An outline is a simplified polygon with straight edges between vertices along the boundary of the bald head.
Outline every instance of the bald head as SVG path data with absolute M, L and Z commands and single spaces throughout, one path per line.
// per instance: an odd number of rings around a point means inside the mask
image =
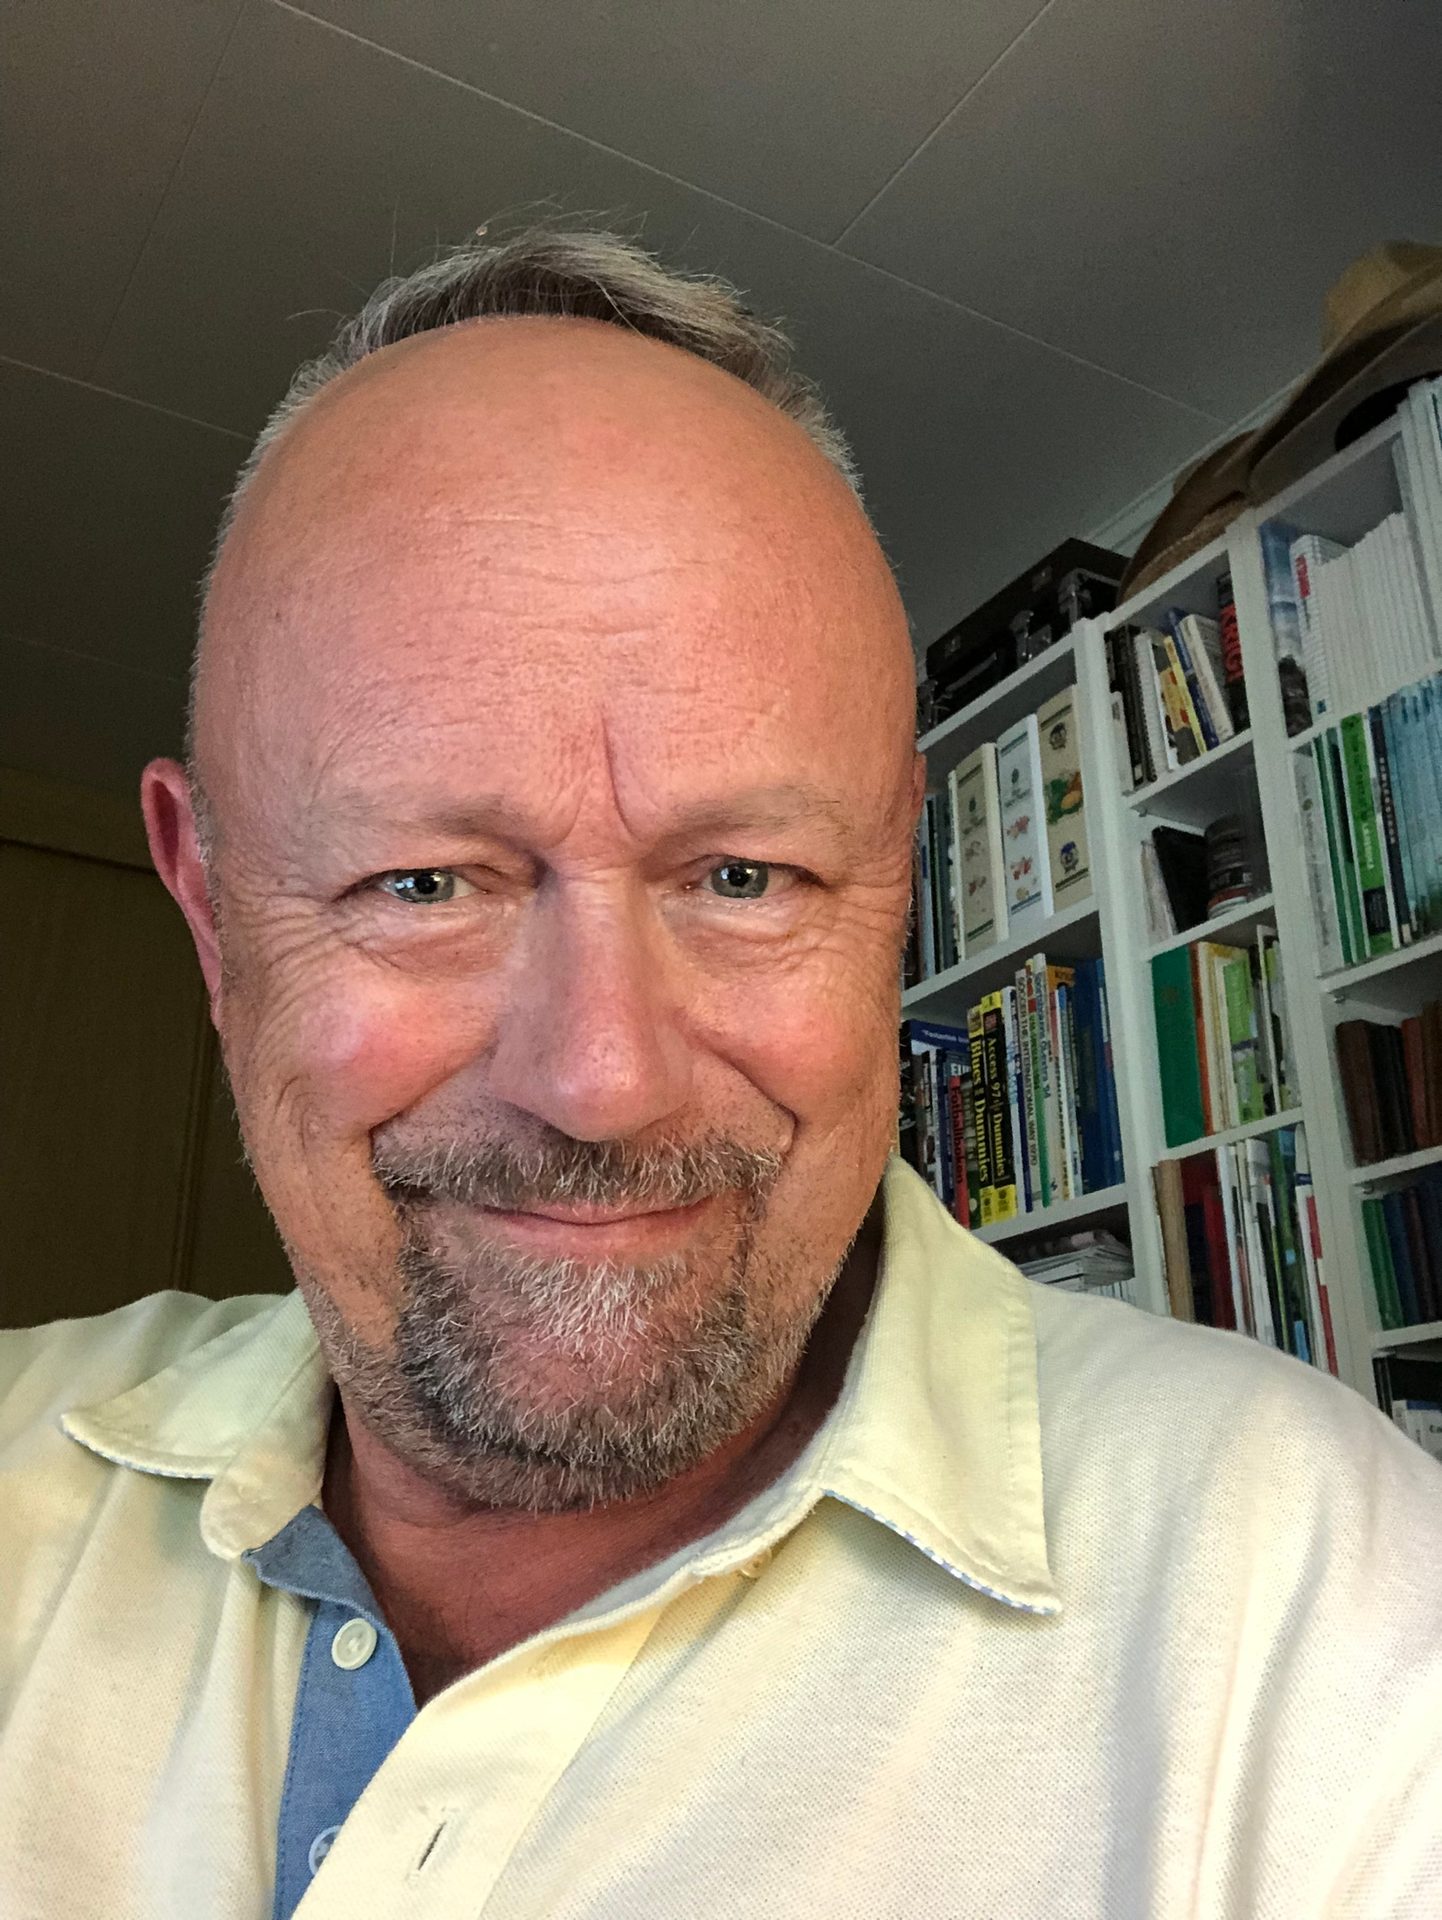
M 313 397 L 269 447 L 247 487 L 217 561 L 205 610 L 195 699 L 194 768 L 222 817 L 234 786 L 273 789 L 282 765 L 325 737 L 323 707 L 374 681 L 370 668 L 385 655 L 402 701 L 408 673 L 456 672 L 481 662 L 562 697 L 579 649 L 589 664 L 606 638 L 627 642 L 632 669 L 640 648 L 649 675 L 685 678 L 694 654 L 721 668 L 728 648 L 747 652 L 772 675 L 776 699 L 837 705 L 829 724 L 870 734 L 898 765 L 910 760 L 914 675 L 905 621 L 889 571 L 851 488 L 806 432 L 749 386 L 696 356 L 599 321 L 530 317 L 479 321 L 418 336 L 372 354 Z

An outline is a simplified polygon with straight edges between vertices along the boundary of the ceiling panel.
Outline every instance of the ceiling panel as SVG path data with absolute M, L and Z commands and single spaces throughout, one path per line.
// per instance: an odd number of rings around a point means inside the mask
M 183 680 L 165 680 L 73 653 L 64 653 L 0 632 L 0 682 L 6 690 L 0 705 L 0 766 L 122 794 L 138 806 L 139 774 L 148 760 L 161 754 L 178 755 L 182 747 L 186 690 Z
M 565 7 L 515 0 L 310 0 L 305 10 L 818 239 L 832 238 L 1038 12 L 1043 0 L 887 0 L 831 0 L 822 7 L 813 0 L 669 0 L 666 6 L 623 0 L 571 0 Z
M 69 373 L 86 374 L 114 312 L 238 11 L 237 0 L 47 0 L 4 7 L 0 35 L 0 70 L 5 74 L 5 108 L 0 120 L 0 257 L 23 275 L 24 298 L 8 298 L 0 309 L 0 352 Z
M 188 666 L 196 583 L 205 565 L 220 508 L 245 448 L 241 440 L 73 383 L 0 361 L 0 439 L 10 471 L 24 480 L 0 489 L 0 550 L 19 562 L 8 568 L 0 624 L 13 633 L 165 677 L 184 678 Z
M 923 635 L 985 587 L 1021 569 L 1054 524 L 1063 534 L 1094 523 L 1216 433 L 1216 423 L 1027 342 L 832 251 L 620 161 L 281 10 L 252 7 L 239 28 L 104 356 L 104 378 L 128 392 L 189 414 L 253 429 L 282 390 L 294 365 L 389 267 L 410 267 L 440 236 L 455 237 L 489 211 L 549 193 L 573 206 L 618 208 L 645 215 L 645 237 L 674 262 L 730 275 L 761 311 L 784 315 L 858 451 L 881 528 Z
M 1295 377 L 1316 353 L 1321 295 L 1350 258 L 1390 237 L 1442 240 L 1442 8 L 1432 0 L 1269 0 L 1263 5 L 1197 6 L 1194 0 L 1059 0 L 844 240 L 847 248 L 1053 344 L 1231 420 Z

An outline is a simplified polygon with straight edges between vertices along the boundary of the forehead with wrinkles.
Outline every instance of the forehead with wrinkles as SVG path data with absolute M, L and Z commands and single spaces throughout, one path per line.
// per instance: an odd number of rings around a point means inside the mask
M 749 742 L 833 761 L 854 785 L 886 787 L 909 756 L 913 670 L 904 619 L 883 557 L 847 485 L 793 423 L 737 380 L 683 352 L 592 321 L 525 319 L 475 322 L 387 348 L 331 383 L 262 460 L 219 560 L 206 613 L 197 704 L 197 767 L 216 811 L 252 825 L 324 801 L 328 787 L 403 780 L 417 741 L 444 760 L 486 753 L 478 784 L 503 788 L 538 735 L 559 752 L 600 730 L 660 757 L 715 757 L 717 771 Z

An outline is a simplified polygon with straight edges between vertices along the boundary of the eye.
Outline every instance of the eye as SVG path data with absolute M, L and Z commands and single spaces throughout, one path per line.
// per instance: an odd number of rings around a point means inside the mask
M 720 898 L 731 900 L 758 900 L 768 891 L 773 870 L 770 864 L 740 859 L 728 859 L 709 870 L 706 879 L 716 883 L 714 890 Z
M 380 876 L 373 884 L 381 891 L 407 905 L 426 905 L 447 904 L 477 890 L 471 884 L 449 869 L 420 869 L 399 871 Z

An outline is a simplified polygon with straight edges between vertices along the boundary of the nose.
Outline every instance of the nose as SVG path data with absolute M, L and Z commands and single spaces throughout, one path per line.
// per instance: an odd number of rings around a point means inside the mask
M 512 960 L 504 1002 L 498 1012 L 488 1078 L 492 1095 L 539 1118 L 574 1139 L 594 1141 L 631 1137 L 668 1119 L 684 1107 L 691 1093 L 691 1060 L 678 1003 L 678 973 L 656 919 L 640 888 L 567 885 L 554 881 L 541 889 L 530 910 L 531 925 Z

